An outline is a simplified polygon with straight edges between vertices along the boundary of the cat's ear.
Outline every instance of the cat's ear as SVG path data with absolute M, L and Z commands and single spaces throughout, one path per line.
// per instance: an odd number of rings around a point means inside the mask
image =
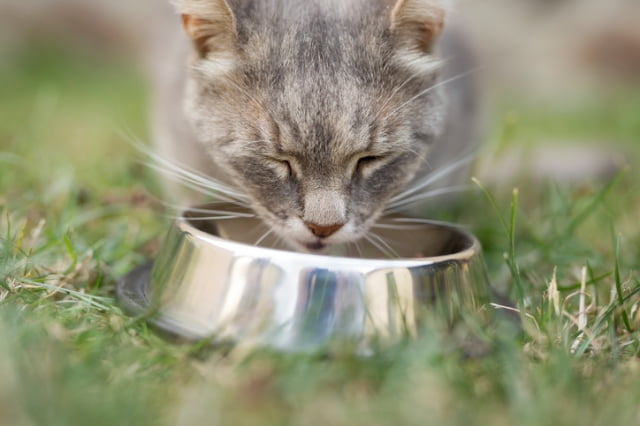
M 197 53 L 203 58 L 209 55 L 218 52 L 229 52 L 233 50 L 237 39 L 236 23 L 234 14 L 226 0 L 177 0 L 176 3 L 178 10 L 181 15 L 184 28 L 188 35 L 192 40 Z
M 431 51 L 434 44 L 444 27 L 446 14 L 449 2 L 448 0 L 395 0 L 391 15 L 391 31 L 396 36 L 400 43 L 413 50 L 417 50 L 427 53 Z

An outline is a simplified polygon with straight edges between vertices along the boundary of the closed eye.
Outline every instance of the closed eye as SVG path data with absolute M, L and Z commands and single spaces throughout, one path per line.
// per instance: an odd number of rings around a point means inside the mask
M 356 170 L 361 173 L 369 168 L 378 164 L 386 158 L 383 156 L 366 156 L 360 158 L 357 163 Z
M 274 168 L 278 169 L 279 175 L 283 178 L 291 178 L 294 174 L 293 169 L 291 164 L 288 160 L 284 159 L 279 159 L 271 157 L 267 157 L 268 162 L 271 163 Z

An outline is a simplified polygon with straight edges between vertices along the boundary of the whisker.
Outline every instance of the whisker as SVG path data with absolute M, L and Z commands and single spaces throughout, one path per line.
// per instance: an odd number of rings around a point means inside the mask
M 265 240 L 270 235 L 275 231 L 273 229 L 269 229 L 253 244 L 256 246 L 257 246 Z
M 206 215 L 201 217 L 211 220 L 221 214 L 236 218 L 250 218 L 257 217 L 256 215 L 248 211 L 227 211 L 211 209 L 203 207 L 192 207 L 184 205 L 171 203 L 167 201 L 150 194 L 149 197 L 166 209 L 175 213 L 173 214 L 169 214 L 164 216 L 173 219 L 181 218 L 186 213 L 196 213 Z M 207 202 L 207 205 L 230 204 L 226 201 L 214 201 L 212 202 Z M 190 217 L 189 220 L 198 220 L 201 218 L 195 217 Z
M 217 192 L 209 190 L 199 185 L 190 183 L 185 181 L 179 183 L 184 187 L 193 190 L 193 191 L 208 197 L 213 197 L 218 199 L 227 203 L 233 204 L 244 207 L 247 205 L 237 200 L 232 199 L 232 198 L 221 195 Z
M 190 212 L 198 213 L 202 213 L 214 215 L 223 215 L 232 216 L 240 218 L 252 218 L 257 216 L 251 213 L 247 213 L 231 211 L 220 210 L 210 209 L 189 209 Z
M 438 88 L 466 77 L 476 72 L 481 67 L 476 67 L 464 72 L 450 78 L 440 81 L 436 83 L 412 97 L 411 98 L 392 110 L 391 112 L 387 114 L 387 117 L 391 117 L 398 112 L 418 98 Z
M 370 227 L 373 229 L 377 229 L 398 230 L 416 230 L 421 229 L 421 227 L 416 225 L 415 226 L 409 225 L 401 225 L 381 224 L 375 224 Z
M 153 197 L 166 208 L 175 211 L 177 214 L 169 214 L 164 216 L 173 219 L 175 219 L 183 217 L 185 213 L 195 213 L 203 215 L 201 216 L 189 216 L 188 219 L 192 221 L 225 219 L 256 218 L 257 215 L 249 212 L 245 212 L 221 210 L 199 207 L 188 207 L 167 202 Z M 212 204 L 220 204 L 224 202 L 213 202 Z
M 408 153 L 412 153 L 413 154 L 417 157 L 419 158 L 420 163 L 424 163 L 428 166 L 430 165 L 428 157 L 425 152 L 419 152 L 418 150 L 407 147 L 405 148 L 404 148 Z
M 424 74 L 424 71 L 421 70 L 416 72 L 410 76 L 400 85 L 393 90 L 393 91 L 379 109 L 380 112 L 376 115 L 374 121 L 376 121 L 380 118 L 380 114 L 398 92 L 404 88 L 407 84 L 420 75 Z M 434 71 L 443 65 L 445 61 L 438 61 L 439 63 L 434 65 Z
M 451 226 L 451 223 L 443 221 L 428 219 L 424 219 L 412 217 L 396 217 L 392 218 L 388 218 L 385 220 L 399 224 L 414 224 L 431 225 L 435 225 L 449 227 Z M 455 227 L 468 230 L 469 226 L 464 224 L 456 224 Z
M 387 254 L 378 243 L 373 240 L 369 235 L 365 235 L 363 238 L 370 244 L 374 247 L 384 255 L 386 256 Z
M 186 209 L 188 212 L 208 214 L 206 213 L 217 213 L 221 212 L 224 214 L 228 213 L 231 214 L 243 215 L 247 215 L 247 217 L 252 216 L 250 217 L 256 216 L 252 212 L 246 211 L 247 212 L 226 211 L 211 209 L 204 207 L 189 207 Z M 207 204 L 227 204 L 221 201 L 213 202 Z M 172 205 L 181 209 L 183 209 L 177 205 Z M 168 205 L 171 206 L 171 204 Z
M 389 253 L 390 253 L 395 257 L 400 257 L 394 248 L 383 238 L 379 235 L 376 234 L 372 232 L 369 232 L 369 235 L 374 238 L 387 249 Z
M 286 248 L 286 246 L 283 242 L 283 238 L 279 235 L 276 233 L 274 236 L 274 240 L 272 244 L 271 243 L 271 248 L 276 249 L 282 249 Z
M 353 241 L 353 245 L 355 246 L 356 252 L 357 252 L 359 257 L 362 258 L 364 257 L 361 246 L 360 245 L 360 241 L 356 240 L 357 241 Z
M 336 248 L 340 248 L 340 249 L 344 248 L 344 251 L 339 251 L 339 255 L 347 257 L 355 257 L 356 253 L 355 249 L 355 245 L 353 241 L 350 241 L 336 246 Z
M 184 164 L 164 158 L 151 150 L 134 137 L 130 135 L 123 134 L 123 136 L 137 151 L 150 160 L 142 163 L 166 176 L 173 178 L 181 184 L 186 186 L 204 195 L 222 198 L 219 194 L 224 194 L 227 201 L 232 202 L 232 200 L 239 201 L 245 201 L 249 198 L 245 194 L 240 193 L 216 180 Z M 193 187 L 195 186 L 206 190 L 206 193 Z
M 415 195 L 408 198 L 402 199 L 388 205 L 384 212 L 385 214 L 398 212 L 400 207 L 406 208 L 410 206 L 431 198 L 435 198 L 444 195 L 467 191 L 471 187 L 468 185 L 461 185 L 457 186 L 439 188 Z
M 191 172 L 182 168 L 180 165 L 166 160 L 160 157 L 154 158 L 152 159 L 157 163 L 143 163 L 146 165 L 163 174 L 174 177 L 187 182 L 200 186 L 209 190 L 213 190 L 238 199 L 246 198 L 245 194 L 241 194 L 226 186 L 212 179 L 196 173 Z
M 241 199 L 236 195 L 231 195 L 220 191 L 219 188 L 211 188 L 211 185 L 197 181 L 194 181 L 178 173 L 169 171 L 159 166 L 152 164 L 146 164 L 149 168 L 156 170 L 165 175 L 173 178 L 182 186 L 205 196 L 215 198 L 225 202 L 243 207 L 247 207 L 247 203 L 245 199 Z
M 393 253 L 386 251 L 384 246 L 380 244 L 377 240 L 373 238 L 373 233 L 368 234 L 363 237 L 373 246 L 384 256 L 393 256 Z
M 191 221 L 205 221 L 226 220 L 235 219 L 248 218 L 252 218 L 256 216 L 239 216 L 229 215 L 227 216 L 213 216 L 193 217 L 189 217 L 188 220 Z
M 427 175 L 404 191 L 391 198 L 389 203 L 395 203 L 405 198 L 426 187 L 467 165 L 473 160 L 474 156 L 473 155 L 469 155 L 459 160 L 454 162 L 447 166 Z

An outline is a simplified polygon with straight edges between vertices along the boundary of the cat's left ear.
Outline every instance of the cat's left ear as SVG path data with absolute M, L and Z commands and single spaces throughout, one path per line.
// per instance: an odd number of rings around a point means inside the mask
M 232 10 L 226 0 L 176 0 L 177 9 L 181 15 L 184 28 L 191 39 L 199 56 L 203 58 L 213 54 L 234 51 L 237 38 L 236 21 Z
M 444 27 L 447 10 L 450 2 L 447 0 L 395 0 L 391 15 L 391 31 L 397 38 L 400 43 L 411 49 L 426 53 L 431 51 L 435 42 L 442 31 Z

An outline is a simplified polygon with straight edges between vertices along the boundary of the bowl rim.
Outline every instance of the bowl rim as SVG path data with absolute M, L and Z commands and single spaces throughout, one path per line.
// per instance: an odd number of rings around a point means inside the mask
M 210 247 L 216 247 L 226 249 L 235 252 L 240 252 L 248 256 L 276 258 L 281 258 L 285 256 L 290 260 L 299 260 L 306 264 L 315 261 L 320 264 L 329 264 L 333 263 L 337 266 L 353 267 L 359 265 L 363 267 L 380 266 L 382 262 L 387 267 L 408 267 L 423 266 L 452 261 L 460 261 L 467 260 L 480 254 L 482 250 L 481 244 L 475 235 L 459 226 L 447 222 L 417 219 L 398 219 L 398 221 L 411 223 L 413 220 L 416 225 L 443 228 L 464 238 L 467 243 L 463 250 L 443 255 L 408 258 L 390 258 L 378 257 L 374 258 L 339 256 L 323 254 L 300 252 L 278 248 L 261 247 L 225 238 L 215 234 L 200 229 L 192 223 L 194 219 L 184 216 L 190 211 L 187 207 L 173 223 L 172 226 L 196 239 L 205 243 Z

